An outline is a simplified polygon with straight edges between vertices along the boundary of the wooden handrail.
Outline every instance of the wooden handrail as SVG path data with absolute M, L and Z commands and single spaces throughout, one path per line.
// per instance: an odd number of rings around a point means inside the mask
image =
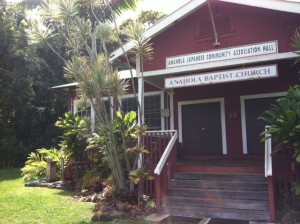
M 270 134 L 266 134 L 265 137 L 271 137 L 265 140 L 265 177 L 272 176 L 272 155 L 271 157 L 272 151 L 272 141 L 271 136 Z M 265 126 L 265 131 L 267 131 L 270 127 L 271 126 Z
M 154 171 L 154 174 L 159 175 L 163 169 L 168 158 L 178 137 L 178 134 L 176 130 L 173 130 L 168 132 L 173 133 L 174 133 L 167 146 L 156 167 Z

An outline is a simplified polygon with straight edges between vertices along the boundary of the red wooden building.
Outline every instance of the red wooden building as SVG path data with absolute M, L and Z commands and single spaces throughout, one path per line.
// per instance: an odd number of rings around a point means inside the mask
M 275 220 L 283 190 L 290 194 L 291 182 L 299 179 L 299 174 L 290 169 L 289 163 L 284 163 L 270 156 L 271 144 L 260 142 L 260 134 L 264 129 L 266 124 L 258 118 L 274 100 L 285 94 L 289 86 L 299 84 L 299 65 L 294 65 L 295 58 L 299 56 L 291 50 L 291 39 L 296 28 L 300 27 L 300 2 L 293 1 L 272 0 L 191 0 L 191 1 L 147 30 L 144 35 L 151 38 L 154 50 L 153 60 L 145 65 L 142 79 L 139 60 L 136 62 L 137 84 L 139 91 L 145 84 L 145 122 L 154 130 L 163 130 L 149 132 L 144 144 L 155 151 L 152 166 L 156 175 L 155 189 L 158 212 L 191 217 L 210 217 L 247 220 Z M 127 110 L 136 108 L 130 95 L 122 103 Z M 121 47 L 111 54 L 111 61 L 124 57 Z M 127 53 L 134 45 L 131 41 L 123 46 Z M 150 192 L 153 187 L 151 183 L 144 188 Z M 138 95 L 142 97 L 140 90 Z
M 298 55 L 291 51 L 291 38 L 296 28 L 300 27 L 300 2 L 272 0 L 251 1 L 247 0 L 191 0 L 191 1 L 147 30 L 145 36 L 150 37 L 154 50 L 153 61 L 144 65 L 144 82 L 163 92 L 163 107 L 161 113 L 164 130 L 176 130 L 178 135 L 177 152 L 175 156 L 172 147 L 167 148 L 164 155 L 166 162 L 160 161 L 155 171 L 157 175 L 156 196 L 159 212 L 194 217 L 214 217 L 253 220 L 275 220 L 275 207 L 279 205 L 278 191 L 282 191 L 297 175 L 291 171 L 289 180 L 280 179 L 280 174 L 286 176 L 281 165 L 273 161 L 273 173 L 271 167 L 269 153 L 265 153 L 265 143 L 260 142 L 260 135 L 266 124 L 257 118 L 268 108 L 269 104 L 286 93 L 288 87 L 299 83 L 299 65 L 292 65 Z M 121 48 L 112 53 L 111 61 L 124 55 Z M 137 65 L 137 76 L 139 89 L 143 84 L 140 69 Z M 134 45 L 130 41 L 122 47 L 128 52 Z

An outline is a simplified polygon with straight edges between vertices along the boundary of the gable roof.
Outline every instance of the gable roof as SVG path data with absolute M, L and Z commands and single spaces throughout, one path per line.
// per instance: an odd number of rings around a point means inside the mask
M 164 18 L 154 25 L 145 31 L 144 36 L 147 38 L 152 38 L 156 36 L 173 25 L 176 21 L 180 21 L 189 15 L 194 12 L 207 3 L 207 0 L 192 0 L 180 8 Z M 291 0 L 218 0 L 218 1 L 231 3 L 236 4 L 261 8 L 292 13 L 300 14 L 300 2 Z M 134 43 L 135 42 L 131 41 L 126 43 L 121 47 L 111 53 L 110 57 L 110 61 L 112 61 L 124 54 L 124 50 L 126 53 L 134 47 Z

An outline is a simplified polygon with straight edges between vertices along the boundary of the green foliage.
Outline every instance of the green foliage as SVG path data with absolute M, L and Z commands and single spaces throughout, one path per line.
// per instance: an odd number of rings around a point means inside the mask
M 299 51 L 300 47 L 300 28 L 299 28 L 295 30 L 294 33 L 293 37 L 292 38 L 292 42 L 293 42 L 291 47 L 292 47 L 293 50 L 298 51 Z
M 14 167 L 19 164 L 20 151 L 17 139 L 12 128 L 4 128 L 3 126 L 3 130 L 0 136 L 0 168 L 3 168 Z
M 107 147 L 105 142 L 107 138 L 103 135 L 99 135 L 95 133 L 94 133 L 92 137 L 88 138 L 87 142 L 88 144 L 86 150 L 88 157 L 88 158 L 98 169 L 101 173 L 101 177 L 105 178 L 109 176 L 111 172 L 111 166 L 109 160 L 108 152 L 106 147 Z
M 130 23 L 124 28 L 124 33 L 126 33 L 127 39 L 127 41 L 132 41 L 134 44 L 134 48 L 132 48 L 131 52 L 133 53 L 135 57 L 139 58 L 144 62 L 149 61 L 147 60 L 152 60 L 153 56 L 153 49 L 151 41 L 150 43 L 150 38 L 148 38 L 144 36 L 145 28 L 142 23 L 138 21 L 134 21 Z
M 125 114 L 125 115 L 119 112 L 116 113 L 117 116 L 116 117 L 113 121 L 113 127 L 114 133 L 116 136 L 117 141 L 118 139 L 118 144 L 121 148 L 122 142 L 122 133 L 124 136 L 126 141 L 126 145 L 129 146 L 130 146 L 133 144 L 134 140 L 134 135 L 137 124 L 136 119 L 137 121 L 137 116 L 136 112 L 132 111 Z
M 147 172 L 143 169 L 142 168 L 138 168 L 134 170 L 129 172 L 129 178 L 134 184 L 138 184 L 142 182 L 140 181 L 147 180 L 152 180 L 155 178 L 152 176 Z
M 115 128 L 108 115 L 104 102 L 104 97 L 108 98 L 110 104 L 112 98 L 118 100 L 127 90 L 128 85 L 126 81 L 119 78 L 117 70 L 113 67 L 109 60 L 110 53 L 107 44 L 111 41 L 113 34 L 112 29 L 103 22 L 113 20 L 115 15 L 126 9 L 131 9 L 135 7 L 137 0 L 121 0 L 105 2 L 106 1 L 83 0 L 79 1 L 75 0 L 71 0 L 65 1 L 61 0 L 47 1 L 45 0 L 42 9 L 42 19 L 37 23 L 33 24 L 31 31 L 32 44 L 45 43 L 54 53 L 60 57 L 65 65 L 64 71 L 66 76 L 78 83 L 80 94 L 85 96 L 91 103 L 95 111 L 96 121 L 102 125 L 97 134 L 102 137 L 98 140 L 107 139 L 100 147 L 105 147 L 108 155 L 112 173 L 118 190 L 126 188 L 125 183 L 125 171 L 122 165 L 123 154 L 129 171 L 129 161 L 125 152 L 126 139 L 122 133 L 119 140 L 115 132 Z M 150 45 L 147 38 L 144 38 L 141 34 L 138 36 L 138 32 L 144 31 L 140 26 L 136 26 L 134 37 L 139 37 L 137 49 L 140 58 L 147 57 L 149 60 L 150 50 Z M 69 135 L 64 135 L 64 139 L 62 145 L 66 150 L 70 150 L 75 154 L 80 153 L 83 147 L 81 139 L 77 139 L 74 139 L 74 132 Z M 62 40 L 56 45 L 52 43 L 57 39 Z M 110 105 L 112 111 L 115 112 L 114 105 Z M 78 140 L 80 143 L 73 146 L 71 142 L 75 143 Z M 65 49 L 63 53 L 61 49 Z M 120 138 L 122 142 L 120 145 Z
M 6 7 L 1 4 L 0 15 L 0 109 L 0 125 L 1 129 L 0 136 L 0 163 L 3 166 L 12 166 L 19 167 L 23 166 L 29 152 L 41 147 L 49 147 L 58 143 L 58 138 L 59 132 L 53 125 L 62 111 L 66 111 L 65 97 L 61 95 L 56 95 L 50 88 L 59 83 L 63 82 L 62 64 L 52 52 L 47 51 L 44 45 L 38 45 L 34 48 L 28 45 L 27 37 L 25 30 L 29 24 L 26 18 L 24 9 L 16 7 L 10 4 Z
M 151 26 L 155 24 L 164 17 L 167 15 L 163 13 L 151 10 L 147 10 L 145 11 L 141 11 L 136 20 L 140 22 L 146 28 Z M 119 25 L 120 34 L 120 38 L 123 43 L 127 42 L 126 41 L 129 37 L 127 33 L 126 27 L 132 23 L 134 22 L 134 20 L 130 18 L 125 20 Z
M 300 90 L 300 86 L 297 86 L 289 88 L 287 96 L 277 100 L 276 104 L 271 105 L 270 109 L 265 112 L 261 119 L 269 123 L 271 126 L 269 130 L 263 133 L 263 134 L 267 133 L 272 135 L 272 139 L 276 144 L 276 148 L 279 150 L 285 148 L 291 148 L 295 150 L 295 159 L 297 159 L 300 152 Z M 263 138 L 264 141 L 267 138 Z
M 101 172 L 108 174 L 108 169 L 112 168 L 110 163 L 109 152 L 109 140 L 110 142 L 109 130 L 106 124 L 101 124 L 98 128 L 99 135 L 95 133 L 88 140 L 88 145 L 86 150 L 91 161 L 92 161 L 100 167 Z M 131 146 L 135 141 L 134 137 L 134 133 L 136 125 L 136 112 L 132 111 L 127 113 L 123 115 L 118 111 L 116 118 L 112 121 L 113 131 L 116 140 L 116 144 L 118 149 L 118 153 L 120 158 L 124 158 L 125 149 L 123 144 L 122 133 L 125 138 L 126 146 Z M 98 154 L 94 154 L 97 150 Z
M 147 27 L 149 27 L 155 24 L 160 20 L 166 16 L 164 13 L 151 10 L 145 10 L 147 11 L 142 11 L 139 15 L 137 19 L 139 21 L 143 24 L 147 25 Z
M 72 112 L 66 112 L 63 117 L 59 118 L 59 119 L 55 124 L 57 127 L 63 130 L 63 134 L 61 143 L 60 144 L 61 150 L 69 154 L 75 159 L 82 159 L 84 155 L 84 152 L 87 146 L 86 140 L 87 141 L 88 136 L 90 135 L 88 130 L 89 130 L 87 123 L 87 121 L 80 117 L 71 113 Z
M 293 185 L 292 189 L 295 193 L 296 195 L 300 195 L 300 183 L 298 183 L 294 182 Z
M 148 208 L 156 208 L 156 202 L 155 198 L 147 196 L 148 195 L 144 195 L 143 198 L 143 199 L 145 203 L 145 207 Z
M 62 151 L 54 148 L 47 149 L 43 148 L 41 149 L 37 149 L 36 152 L 31 152 L 28 157 L 24 167 L 21 169 L 22 173 L 23 179 L 26 182 L 34 180 L 38 180 L 45 179 L 46 175 L 47 161 L 54 161 L 56 162 L 57 172 L 57 177 L 61 179 L 61 161 L 63 158 L 66 164 L 68 161 L 69 156 Z
M 102 182 L 103 179 L 102 179 L 100 171 L 97 169 L 86 170 L 85 172 L 82 179 L 82 189 L 85 189 L 92 190 L 95 192 L 99 192 L 103 189 Z
M 268 130 L 262 133 L 262 135 L 269 134 L 272 136 L 264 137 L 263 136 L 262 141 L 272 137 L 272 141 L 277 145 L 275 147 L 276 151 L 285 149 L 290 148 L 294 150 L 294 158 L 296 162 L 300 163 L 300 86 L 296 86 L 294 87 L 290 87 L 286 96 L 282 98 L 277 100 L 275 104 L 271 105 L 269 110 L 268 110 L 259 118 L 269 123 L 271 126 Z M 298 195 L 300 192 L 300 185 L 295 185 L 294 189 Z
M 136 112 L 132 111 L 123 115 L 119 112 L 117 112 L 117 117 L 112 121 L 113 133 L 115 135 L 116 143 L 118 147 L 120 153 L 121 153 L 125 152 L 125 148 L 123 148 L 123 144 L 122 135 L 123 133 L 126 140 L 126 145 L 131 145 L 134 140 L 134 133 L 136 125 Z M 106 148 L 110 140 L 109 137 L 109 130 L 107 126 L 108 125 L 102 124 L 98 127 L 98 131 L 99 135 L 94 135 L 91 139 L 90 137 L 89 143 L 90 143 L 87 149 L 95 149 L 97 148 L 101 150 L 107 150 L 105 151 L 109 150 Z

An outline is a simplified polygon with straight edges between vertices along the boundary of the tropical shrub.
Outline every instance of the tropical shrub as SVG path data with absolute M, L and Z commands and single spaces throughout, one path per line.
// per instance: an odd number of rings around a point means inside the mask
M 82 179 L 81 188 L 84 189 L 91 190 L 95 192 L 99 192 L 103 190 L 102 181 L 103 180 L 101 176 L 101 172 L 96 168 L 93 169 L 85 171 Z
M 14 133 L 12 128 L 4 128 L 3 130 L 2 128 L 2 132 L 0 135 L 0 168 L 4 168 L 13 167 L 17 165 L 19 165 L 16 158 L 17 158 L 21 151 L 15 134 Z
M 259 118 L 269 123 L 271 126 L 268 130 L 262 133 L 263 135 L 270 134 L 275 145 L 275 152 L 281 150 L 287 149 L 291 149 L 295 152 L 293 156 L 296 162 L 300 163 L 300 86 L 296 86 L 294 87 L 290 87 L 286 96 L 277 100 L 275 104 L 271 105 L 269 110 L 268 110 Z M 300 195 L 300 185 L 296 183 L 295 188 L 296 194 Z M 262 139 L 263 141 L 271 137 L 269 136 Z
M 56 162 L 57 172 L 57 178 L 61 178 L 62 175 L 61 170 L 61 162 L 62 158 L 67 164 L 69 156 L 63 151 L 53 148 L 49 149 L 44 148 L 40 149 L 37 149 L 36 152 L 31 152 L 28 157 L 24 167 L 21 169 L 22 173 L 22 177 L 25 182 L 31 181 L 34 180 L 41 180 L 46 178 L 46 175 L 47 161 L 54 161 Z
M 64 114 L 64 116 L 59 118 L 59 119 L 55 124 L 57 127 L 63 130 L 63 134 L 61 143 L 60 144 L 61 149 L 71 156 L 73 159 L 78 160 L 82 159 L 84 157 L 84 153 L 87 146 L 87 138 L 90 136 L 89 129 L 90 131 L 88 118 L 82 118 L 77 115 L 72 114 L 71 112 L 68 112 Z

